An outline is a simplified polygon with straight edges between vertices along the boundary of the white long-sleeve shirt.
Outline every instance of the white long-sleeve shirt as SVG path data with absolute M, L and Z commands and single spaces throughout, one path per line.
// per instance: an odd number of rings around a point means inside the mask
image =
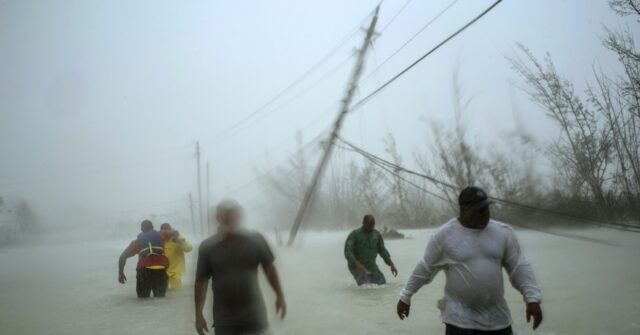
M 410 305 L 411 296 L 424 285 L 430 283 L 440 270 L 444 270 L 446 276 L 445 297 L 440 301 L 441 317 L 443 322 L 462 328 L 482 330 L 496 330 L 508 327 L 512 321 L 504 295 L 502 268 L 506 269 L 511 283 L 523 296 L 526 303 L 541 301 L 542 296 L 530 264 L 523 255 L 512 229 L 506 224 L 491 220 L 484 229 L 472 229 L 464 227 L 455 217 L 439 228 L 434 234 L 428 244 L 424 255 L 417 265 L 400 295 L 400 299 Z

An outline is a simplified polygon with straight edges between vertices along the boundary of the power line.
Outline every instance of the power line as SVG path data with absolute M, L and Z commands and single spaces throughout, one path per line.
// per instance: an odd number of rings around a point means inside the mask
M 242 119 L 221 132 L 220 135 L 225 135 L 241 126 L 262 112 L 273 103 L 279 99 L 308 76 L 319 68 L 350 39 L 359 31 L 361 26 L 372 14 L 372 12 L 359 22 L 356 28 L 351 31 L 325 55 L 310 68 L 297 78 L 268 101 L 257 109 Z
M 317 114 L 314 119 L 313 119 L 309 122 L 303 125 L 302 127 L 298 128 L 298 131 L 302 132 L 318 123 L 320 120 L 330 115 L 327 113 L 331 111 L 339 104 L 335 103 L 330 106 L 322 110 L 321 109 L 321 113 Z M 290 138 L 286 138 L 284 139 L 272 147 L 277 148 L 278 148 L 291 141 L 291 139 Z M 327 130 L 328 129 L 324 129 L 321 134 L 324 134 Z
M 274 171 L 282 162 L 277 164 L 263 173 L 244 184 L 231 190 L 226 192 L 229 195 L 234 193 L 257 181 L 265 175 L 270 173 Z M 319 140 L 327 133 L 329 128 L 327 126 L 317 135 L 310 141 L 306 144 L 301 147 L 303 151 L 308 149 L 313 145 L 320 142 Z M 318 123 L 322 118 L 327 116 L 327 112 L 331 111 L 337 103 L 335 103 L 328 108 L 324 109 L 321 114 L 320 114 L 309 123 L 308 123 L 301 128 L 305 129 Z M 287 138 L 274 145 L 272 149 L 276 149 L 281 148 L 291 140 Z M 255 160 L 251 159 L 250 162 Z
M 433 23 L 439 18 L 455 4 L 459 0 L 453 0 L 441 11 L 422 27 L 422 28 L 406 41 L 390 55 L 381 63 L 373 70 L 365 76 L 364 80 L 368 79 L 372 75 L 375 73 L 383 66 L 392 58 L 396 55 L 425 30 Z
M 405 9 L 411 2 L 413 0 L 407 0 L 405 3 L 399 10 L 385 25 L 381 30 L 380 33 L 383 33 L 395 20 Z
M 290 156 L 288 156 L 279 163 L 270 168 L 247 182 L 225 193 L 229 195 L 233 194 L 263 178 L 265 176 L 270 174 L 280 167 L 285 160 L 289 160 Z M 312 147 L 314 145 L 321 142 L 321 137 L 328 132 L 328 127 L 322 131 L 306 144 L 300 147 L 300 150 L 305 151 Z M 293 170 L 288 171 L 293 173 Z
M 571 234 L 555 232 L 521 223 L 522 222 L 515 222 L 512 220 L 510 224 L 524 228 L 537 231 L 548 234 L 555 235 L 567 238 L 576 239 L 600 244 L 611 245 L 616 245 L 610 242 L 598 239 L 585 237 L 583 236 L 578 236 Z M 444 197 L 434 193 L 421 186 L 414 183 L 395 172 L 383 165 L 378 162 L 367 157 L 364 157 L 367 159 L 373 164 L 377 166 L 381 169 L 396 177 L 405 182 L 409 185 L 425 193 L 435 197 L 445 202 L 451 203 L 450 199 Z M 341 147 L 344 150 L 354 151 L 347 148 Z
M 448 37 L 442 41 L 400 72 L 366 96 L 366 97 L 359 101 L 350 108 L 350 112 L 360 107 L 370 100 L 371 98 L 379 93 L 393 82 L 402 76 L 423 60 L 472 25 L 498 5 L 502 0 L 498 0 L 489 7 L 462 27 Z
M 562 217 L 570 219 L 586 221 L 590 222 L 594 224 L 611 228 L 616 229 L 636 232 L 640 232 L 640 227 L 628 224 L 613 222 L 607 222 L 600 220 L 571 214 L 563 212 L 524 204 L 513 201 L 495 197 L 488 197 L 491 199 L 506 206 L 516 207 L 527 210 L 539 212 L 554 216 Z M 441 185 L 445 186 L 455 191 L 458 191 L 458 187 L 435 178 L 406 168 L 391 162 L 365 151 L 340 137 L 337 139 L 351 148 L 349 150 L 359 154 L 370 160 L 378 162 L 395 171 L 399 171 L 411 174 Z M 386 170 L 391 173 L 398 173 Z
M 390 169 L 375 159 L 363 154 L 363 157 L 379 168 L 398 178 L 403 181 L 419 190 L 445 202 L 449 202 L 449 199 L 435 193 L 415 183 L 395 172 Z M 346 148 L 342 146 L 338 145 L 336 146 L 342 149 L 353 152 L 354 150 L 350 148 Z
M 341 137 L 338 137 L 338 140 L 349 146 L 350 150 L 368 158 L 372 159 L 386 165 L 391 168 L 398 171 L 402 171 L 428 180 L 435 184 L 438 184 L 454 190 L 458 190 L 458 187 L 449 183 L 439 180 L 433 177 L 410 170 L 403 167 L 394 163 L 388 161 L 382 158 L 371 153 L 367 152 L 351 143 L 347 141 Z
M 347 64 L 349 60 L 354 56 L 350 55 L 336 67 L 329 71 L 285 102 L 276 107 L 265 114 L 263 114 L 261 119 L 255 121 L 258 122 L 268 116 L 288 105 L 307 93 Z M 359 29 L 360 25 L 358 25 L 355 29 L 348 34 L 328 55 L 315 65 L 318 65 L 328 59 L 330 54 L 338 50 L 342 44 L 346 43 Z M 241 120 L 235 125 L 229 128 L 222 133 L 233 131 L 235 129 L 237 130 L 229 134 L 225 139 L 232 137 L 251 125 L 248 125 L 241 129 L 237 129 L 250 120 Z M 382 29 L 381 33 L 385 31 L 407 7 L 410 4 L 412 0 L 408 0 L 396 13 Z M 287 88 L 292 88 L 296 82 L 298 82 L 305 76 L 314 71 L 307 71 L 307 72 Z M 282 95 L 279 95 L 260 108 L 261 109 L 265 108 Z M 361 24 L 370 16 L 370 14 L 361 21 Z M 251 114 L 248 118 L 252 118 Z
M 353 110 L 360 107 L 372 97 L 412 68 L 432 53 L 470 26 L 495 7 L 495 6 L 503 0 L 498 0 L 476 17 L 425 54 L 398 74 L 389 80 L 384 84 L 351 107 L 349 111 Z M 425 29 L 434 21 L 453 5 L 458 0 L 454 0 L 441 12 L 428 23 L 418 34 Z M 407 6 L 410 1 L 407 1 L 403 6 L 386 25 L 383 30 L 387 28 L 399 15 Z M 338 49 L 340 45 L 351 37 L 352 33 L 350 33 L 347 38 L 346 38 L 333 49 L 329 54 Z M 280 95 L 284 94 L 284 91 L 280 94 L 263 106 L 265 107 L 277 99 Z M 418 35 L 416 34 L 399 49 L 396 53 Z M 251 118 L 265 108 L 261 108 L 248 117 Z M 303 76 L 305 76 L 311 72 L 307 71 Z M 245 118 L 241 123 L 245 122 L 249 119 Z M 237 125 L 231 128 L 235 128 L 242 124 L 235 124 Z M 321 60 L 322 63 L 328 55 Z M 392 54 L 385 62 L 393 56 Z M 291 101 L 291 100 L 283 104 L 285 105 Z M 290 89 L 293 85 L 284 90 Z M 298 95 L 304 94 L 305 89 L 304 91 Z
M 252 125 L 260 121 L 279 110 L 280 110 L 296 100 L 303 96 L 335 73 L 346 65 L 353 55 L 351 55 L 348 57 L 338 65 L 326 73 L 321 77 L 300 91 L 295 95 L 286 101 L 262 115 L 260 119 L 256 119 L 254 123 L 250 123 L 241 128 L 240 127 L 233 132 L 228 135 L 224 140 L 232 137 L 246 129 Z

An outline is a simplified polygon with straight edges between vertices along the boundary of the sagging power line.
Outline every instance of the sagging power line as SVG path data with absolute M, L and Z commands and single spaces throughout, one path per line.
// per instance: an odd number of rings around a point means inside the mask
M 266 103 L 251 114 L 220 133 L 227 139 L 234 136 L 244 129 L 251 126 L 250 121 L 255 120 L 253 124 L 278 111 L 303 96 L 326 80 L 347 64 L 354 55 L 351 55 L 342 61 L 336 66 L 321 76 L 312 83 L 301 90 L 292 97 L 274 108 L 267 110 L 267 108 L 285 95 L 289 91 L 299 84 L 309 75 L 313 72 L 329 59 L 350 39 L 359 31 L 361 26 L 372 14 L 369 14 L 353 29 L 332 49 L 319 61 L 302 75 Z M 413 0 L 407 0 L 404 4 L 385 25 L 382 29 L 380 35 L 390 26 L 407 7 Z M 258 115 L 262 115 L 262 119 L 254 120 Z
M 468 22 L 463 26 L 420 57 L 415 61 L 381 85 L 351 107 L 350 112 L 362 106 L 370 100 L 371 98 L 379 93 L 391 84 L 429 56 L 434 52 L 472 25 L 496 7 L 503 0 L 498 0 L 477 16 Z
M 231 190 L 224 192 L 228 195 L 232 195 L 239 191 L 260 180 L 266 176 L 272 173 L 281 167 L 282 163 L 291 157 L 288 156 L 287 158 L 274 165 L 247 182 Z M 322 136 L 326 134 L 329 130 L 328 128 L 323 130 L 317 135 L 308 142 L 300 147 L 299 149 L 304 152 L 311 148 L 315 145 L 321 142 Z M 293 168 L 287 172 L 293 172 Z
M 220 136 L 226 136 L 252 119 L 266 110 L 270 106 L 277 101 L 292 89 L 298 85 L 306 78 L 317 70 L 327 61 L 354 36 L 358 33 L 362 25 L 372 14 L 371 12 L 357 24 L 356 28 L 353 29 L 338 42 L 335 46 L 301 75 L 280 91 L 274 96 L 261 106 L 239 121 L 219 133 Z
M 369 159 L 372 157 L 365 157 L 370 163 L 391 175 L 399 179 L 407 184 L 424 193 L 432 196 L 444 202 L 450 203 L 452 200 L 435 193 L 420 185 L 404 177 L 383 164 L 374 159 Z M 529 225 L 519 222 L 509 221 L 510 224 L 526 229 L 538 231 L 544 233 L 563 237 L 573 239 L 608 245 L 616 245 L 608 241 L 565 233 L 554 232 Z M 338 145 L 339 148 L 349 151 L 354 152 L 354 149 Z M 363 151 L 363 156 L 369 154 Z
M 452 0 L 446 7 L 430 20 L 423 26 L 413 35 L 392 53 L 386 58 L 374 69 L 364 77 L 365 80 L 369 78 L 387 63 L 387 62 L 394 57 L 410 43 L 418 36 L 421 34 L 430 26 L 437 20 L 455 4 L 459 0 Z
M 335 67 L 329 71 L 312 83 L 304 88 L 287 100 L 279 105 L 261 115 L 261 118 L 253 119 L 253 122 L 248 122 L 243 125 L 239 127 L 234 131 L 229 133 L 223 140 L 223 141 L 232 137 L 267 117 L 280 110 L 297 100 L 309 92 L 330 77 L 335 74 L 341 69 L 348 64 L 349 60 L 354 56 L 350 55 Z
M 585 222 L 589 222 L 596 225 L 609 228 L 640 233 L 640 227 L 628 224 L 616 222 L 607 222 L 602 220 L 580 216 L 559 211 L 523 204 L 518 202 L 496 197 L 488 197 L 502 205 L 541 213 L 557 217 L 561 217 L 567 219 L 579 220 Z M 385 171 L 397 175 L 402 172 L 422 178 L 432 183 L 444 186 L 456 192 L 460 190 L 454 185 L 425 174 L 417 172 L 389 161 L 366 151 L 356 146 L 350 142 L 340 137 L 337 139 L 349 148 L 342 148 L 353 152 L 359 154 L 379 167 L 383 166 Z
M 404 4 L 392 17 L 383 27 L 380 31 L 380 34 L 382 34 L 399 16 L 407 7 L 412 1 L 413 0 L 407 0 Z
M 455 32 L 392 78 L 351 107 L 351 101 L 357 88 L 357 83 L 361 75 L 364 64 L 364 56 L 371 44 L 371 40 L 374 34 L 379 10 L 379 4 L 376 9 L 363 44 L 360 50 L 355 68 L 345 97 L 342 101 L 342 107 L 334 124 L 334 128 L 327 142 L 325 151 L 315 171 L 314 175 L 301 203 L 300 208 L 295 218 L 289 237 L 288 246 L 292 245 L 302 222 L 305 216 L 306 211 L 310 204 L 316 188 L 332 152 L 334 144 L 338 137 L 342 124 L 347 113 L 363 105 L 372 97 L 410 70 L 416 65 L 476 22 L 499 4 L 503 0 L 498 0 L 484 11 Z

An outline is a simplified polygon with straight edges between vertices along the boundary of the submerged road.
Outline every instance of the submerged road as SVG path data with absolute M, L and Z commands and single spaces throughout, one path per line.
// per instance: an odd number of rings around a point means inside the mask
M 0 249 L 0 334 L 194 334 L 192 288 L 195 253 L 188 254 L 189 275 L 184 279 L 185 287 L 182 291 L 169 293 L 167 298 L 140 300 L 135 297 L 135 259 L 129 259 L 125 272 L 129 280 L 124 286 L 117 283 L 117 257 L 129 241 L 120 240 L 41 244 Z M 393 278 L 384 264 L 378 260 L 390 284 L 380 288 L 366 289 L 356 287 L 348 272 L 342 254 L 343 243 L 347 233 L 306 233 L 301 236 L 300 246 L 292 248 L 274 248 L 288 304 L 288 314 L 283 323 L 276 319 L 273 305 L 274 297 L 263 276 L 261 283 L 271 317 L 272 333 L 293 335 L 320 334 L 445 334 L 435 302 L 442 297 L 444 276 L 441 272 L 433 283 L 423 288 L 414 298 L 410 318 L 401 322 L 395 314 L 397 295 L 425 248 L 431 230 L 406 231 L 412 239 L 387 241 L 387 246 L 400 272 L 399 278 Z M 584 236 L 582 240 L 532 231 L 516 231 L 522 246 L 535 270 L 544 295 L 543 308 L 546 317 L 537 334 L 559 335 L 590 334 L 640 334 L 640 235 L 603 229 L 568 232 Z M 524 303 L 519 295 L 505 279 L 506 296 L 514 319 L 514 329 L 520 334 L 534 334 L 524 319 Z M 210 296 L 204 313 L 211 320 Z M 589 239 L 605 240 L 611 244 L 595 243 Z

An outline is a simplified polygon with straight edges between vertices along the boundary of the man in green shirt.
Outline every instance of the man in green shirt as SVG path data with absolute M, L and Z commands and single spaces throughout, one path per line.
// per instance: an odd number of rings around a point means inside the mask
M 368 214 L 364 216 L 361 228 L 354 230 L 350 233 L 345 243 L 344 255 L 348 262 L 348 268 L 359 286 L 365 284 L 374 284 L 381 285 L 386 283 L 385 277 L 381 272 L 376 263 L 376 259 L 378 254 L 382 257 L 385 263 L 389 266 L 393 275 L 397 277 L 397 270 L 392 261 L 389 253 L 385 247 L 383 239 L 379 231 L 375 230 L 375 220 L 372 215 Z

